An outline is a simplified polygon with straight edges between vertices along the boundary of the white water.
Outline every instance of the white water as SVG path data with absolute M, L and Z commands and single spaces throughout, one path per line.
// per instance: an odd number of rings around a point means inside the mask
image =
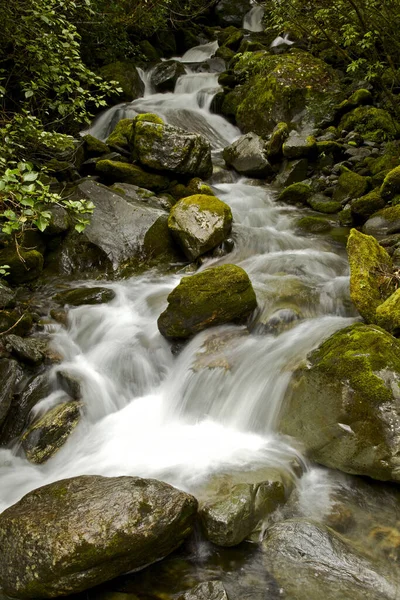
M 245 15 L 243 23 L 243 29 L 253 32 L 261 32 L 265 29 L 262 22 L 264 14 L 264 8 L 261 6 L 255 6 Z
M 215 185 L 216 194 L 232 207 L 235 225 L 233 234 L 235 247 L 232 253 L 222 258 L 209 260 L 202 267 L 224 263 L 235 263 L 246 269 L 256 290 L 259 308 L 253 318 L 253 325 L 266 320 L 279 308 L 297 306 L 301 317 L 294 327 L 278 336 L 249 334 L 245 328 L 230 325 L 206 331 L 196 336 L 177 357 L 172 355 L 169 344 L 157 331 L 157 318 L 166 306 L 167 294 L 179 283 L 180 275 L 164 276 L 151 272 L 119 283 L 107 284 L 115 290 L 116 298 L 107 305 L 78 307 L 70 311 L 68 329 L 57 327 L 54 334 L 54 347 L 63 357 L 62 365 L 53 367 L 54 392 L 36 410 L 43 410 L 60 401 L 61 393 L 57 390 L 56 371 L 61 369 L 81 378 L 84 406 L 82 421 L 63 448 L 43 466 L 32 466 L 18 452 L 18 448 L 0 451 L 0 510 L 10 505 L 31 489 L 58 479 L 83 474 L 150 476 L 164 480 L 184 489 L 196 491 L 212 474 L 240 472 L 273 466 L 292 476 L 293 462 L 302 463 L 301 455 L 290 441 L 275 433 L 280 407 L 292 371 L 308 352 L 335 331 L 349 324 L 347 262 L 328 239 L 298 236 L 293 229 L 298 214 L 295 209 L 278 205 L 269 186 L 252 185 L 249 180 L 241 179 L 233 183 Z M 221 117 L 210 114 L 205 90 L 217 88 L 215 75 L 189 72 L 178 81 L 174 94 L 151 94 L 124 107 L 113 109 L 97 120 L 92 129 L 94 135 L 105 137 L 109 122 L 117 115 L 153 111 L 172 122 L 207 135 L 217 151 L 240 133 Z M 204 349 L 214 347 L 211 359 Z M 207 367 L 204 363 L 211 360 L 215 362 Z

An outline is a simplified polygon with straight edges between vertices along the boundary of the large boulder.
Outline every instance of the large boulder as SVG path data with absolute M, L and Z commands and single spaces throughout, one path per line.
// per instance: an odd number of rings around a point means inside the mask
M 167 224 L 168 216 L 164 210 L 157 209 L 142 202 L 129 199 L 92 180 L 88 179 L 78 185 L 75 192 L 77 197 L 91 200 L 95 207 L 90 223 L 82 234 L 70 233 L 60 245 L 51 265 L 64 273 L 79 273 L 83 276 L 86 271 L 95 269 L 112 273 L 117 270 L 134 268 L 140 264 L 151 262 L 168 264 L 179 259 L 179 255 L 176 250 Z
M 121 182 L 138 186 L 149 190 L 156 191 L 166 190 L 170 184 L 169 179 L 161 174 L 150 173 L 138 165 L 128 163 L 109 159 L 102 159 L 96 162 L 96 172 L 108 183 Z
M 171 60 L 167 61 L 164 61 L 155 66 L 151 73 L 151 84 L 154 88 L 156 92 L 170 92 L 174 91 L 175 85 L 179 77 L 185 74 L 186 70 L 182 62 Z
M 396 573 L 387 569 L 382 572 L 380 567 L 372 562 L 330 528 L 307 520 L 293 519 L 276 524 L 268 530 L 263 545 L 267 568 L 272 573 L 286 599 L 301 600 L 322 599 L 327 600 L 396 600 L 399 596 L 399 579 Z
M 206 178 L 210 177 L 212 173 L 211 150 L 210 143 L 200 135 L 188 132 L 178 127 L 146 121 L 138 121 L 135 126 L 134 147 L 134 157 L 144 166 L 159 171 L 177 175 Z
M 358 323 L 337 332 L 309 355 L 306 362 L 295 370 L 287 391 L 280 422 L 280 431 L 296 438 L 302 442 L 310 458 L 323 465 L 349 473 L 362 475 L 381 480 L 400 481 L 400 392 L 398 382 L 400 378 L 400 343 L 392 336 L 378 326 Z
M 265 141 L 259 136 L 251 132 L 242 136 L 232 144 L 224 149 L 223 157 L 227 165 L 232 167 L 241 174 L 251 177 L 266 177 L 272 173 L 272 168 L 266 156 Z
M 384 248 L 372 236 L 368 236 L 352 228 L 348 239 L 347 246 L 350 268 L 350 295 L 355 306 L 367 323 L 375 323 L 376 308 L 395 290 L 389 276 L 392 271 L 392 260 Z
M 362 135 L 364 139 L 375 142 L 381 142 L 395 138 L 398 135 L 399 127 L 387 110 L 370 106 L 360 106 L 343 116 L 339 124 L 338 129 L 341 133 L 342 129 L 348 131 L 354 130 Z
M 81 416 L 80 403 L 73 401 L 66 401 L 54 407 L 43 416 L 33 423 L 24 433 L 21 439 L 21 443 L 24 450 L 29 461 L 36 464 L 41 464 L 45 462 L 55 454 L 64 444 L 79 422 Z
M 164 557 L 177 548 L 191 531 L 197 508 L 195 498 L 164 483 L 155 480 L 132 477 L 106 478 L 98 476 L 82 476 L 56 482 L 30 492 L 17 503 L 2 513 L 0 517 L 0 543 L 3 551 L 0 560 L 0 586 L 7 595 L 20 598 L 50 598 L 80 592 L 129 571 L 140 569 Z
M 221 244 L 229 235 L 232 225 L 232 214 L 229 206 L 214 196 L 203 195 L 199 194 L 185 198 L 179 201 L 172 207 L 168 221 L 169 229 L 189 260 L 194 260 L 199 256 Z
M 282 151 L 285 158 L 292 160 L 303 158 L 308 158 L 316 155 L 317 147 L 315 138 L 310 135 L 306 135 L 293 131 L 283 144 Z
M 161 334 L 168 338 L 186 338 L 209 327 L 235 321 L 242 321 L 251 314 L 257 305 L 256 297 L 252 285 L 246 272 L 238 266 L 226 264 L 218 267 L 208 269 L 192 276 L 182 278 L 181 283 L 168 295 L 168 308 L 159 316 L 158 325 Z

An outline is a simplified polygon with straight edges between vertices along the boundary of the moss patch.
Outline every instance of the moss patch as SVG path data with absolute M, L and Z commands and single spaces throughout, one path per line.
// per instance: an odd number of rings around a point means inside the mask
M 279 194 L 278 199 L 279 202 L 283 202 L 289 204 L 306 204 L 308 199 L 312 194 L 312 189 L 310 185 L 301 182 L 299 183 L 295 183 L 291 185 L 286 188 Z

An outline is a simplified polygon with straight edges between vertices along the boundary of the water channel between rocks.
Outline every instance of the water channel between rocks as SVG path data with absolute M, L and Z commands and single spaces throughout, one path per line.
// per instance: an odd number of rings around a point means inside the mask
M 178 79 L 174 93 L 152 94 L 149 73 L 141 74 L 146 83 L 145 97 L 107 111 L 92 126 L 91 133 L 104 140 L 119 119 L 143 112 L 156 113 L 169 123 L 206 136 L 212 144 L 215 168 L 211 184 L 217 196 L 232 207 L 234 248 L 230 255 L 206 260 L 201 269 L 227 262 L 242 266 L 249 275 L 257 295 L 259 309 L 253 319 L 251 334 L 244 326 L 223 326 L 198 334 L 178 355 L 172 355 L 170 344 L 158 333 L 157 318 L 166 306 L 166 297 L 186 272 L 165 276 L 152 272 L 107 285 L 117 293 L 115 299 L 108 304 L 70 309 L 68 328 L 53 329 L 53 346 L 63 357 L 62 363 L 52 369 L 55 386 L 57 370 L 67 371 L 81 379 L 85 410 L 83 420 L 62 449 L 44 466 L 34 466 L 10 450 L 0 451 L 0 507 L 1 511 L 30 490 L 55 480 L 82 474 L 98 474 L 106 476 L 129 475 L 158 478 L 203 498 L 216 480 L 241 481 L 262 480 L 262 474 L 272 468 L 280 470 L 286 479 L 297 482 L 297 513 L 320 520 L 330 509 L 332 489 L 348 490 L 347 478 L 307 465 L 298 446 L 275 431 L 284 393 L 294 367 L 327 337 L 355 320 L 348 293 L 348 266 L 343 243 L 333 235 L 313 237 L 297 235 L 295 224 L 300 214 L 297 209 L 277 204 L 272 186 L 241 178 L 225 169 L 220 151 L 240 135 L 239 130 L 220 116 L 210 113 L 210 103 L 218 88 L 219 59 L 212 59 L 216 42 L 188 51 L 182 60 L 188 72 Z M 279 598 L 279 592 L 268 579 L 256 545 L 223 550 L 214 548 L 200 540 L 191 541 L 184 552 L 135 577 L 120 578 L 119 592 L 137 591 L 137 585 L 154 588 L 154 576 L 161 591 L 166 587 L 172 593 L 181 589 L 176 581 L 187 584 L 218 576 L 224 577 L 233 597 Z M 289 310 L 296 319 L 278 335 L 271 335 L 265 325 L 277 310 Z M 41 410 L 59 402 L 61 392 L 56 389 L 36 410 Z M 209 64 L 210 72 L 199 72 L 198 65 Z

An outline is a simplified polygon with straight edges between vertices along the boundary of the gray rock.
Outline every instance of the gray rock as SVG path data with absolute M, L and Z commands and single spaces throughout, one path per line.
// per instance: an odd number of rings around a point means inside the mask
M 295 132 L 291 132 L 287 140 L 283 143 L 282 150 L 284 157 L 290 160 L 293 160 L 301 158 L 306 158 L 310 157 L 314 153 L 316 153 L 316 141 L 314 137 L 310 136 L 302 135 Z
M 15 392 L 15 387 L 19 374 L 19 368 L 16 361 L 4 358 L 0 360 L 0 379 L 1 383 L 0 400 L 0 426 L 2 425 L 6 418 L 11 406 L 13 396 Z
M 8 351 L 10 352 L 18 359 L 22 362 L 32 365 L 38 365 L 44 361 L 48 344 L 48 340 L 37 338 L 23 338 L 12 334 L 5 337 L 5 345 Z
M 64 370 L 58 370 L 56 375 L 58 384 L 61 388 L 69 396 L 75 400 L 80 400 L 82 397 L 82 379 L 78 376 Z
M 80 592 L 127 572 L 140 569 L 164 557 L 177 548 L 191 531 L 197 508 L 195 498 L 162 482 L 132 477 L 107 478 L 98 476 L 82 476 L 56 482 L 32 491 L 0 515 L 0 543 L 2 550 L 0 561 L 0 585 L 5 594 L 22 598 L 50 598 Z
M 272 174 L 272 168 L 266 157 L 265 144 L 264 140 L 259 136 L 251 132 L 242 136 L 232 144 L 224 149 L 223 157 L 227 165 L 233 167 L 237 172 L 250 177 L 266 177 Z
M 307 179 L 308 163 L 307 159 L 303 158 L 298 160 L 292 161 L 284 161 L 282 165 L 281 169 L 276 179 L 277 186 L 286 187 L 294 183 L 298 183 L 303 181 Z
M 81 404 L 75 401 L 65 402 L 56 406 L 32 424 L 23 435 L 21 439 L 21 443 L 24 450 L 29 461 L 36 464 L 41 464 L 45 462 L 55 454 L 64 444 L 72 432 L 78 424 L 81 416 L 80 408 Z
M 379 239 L 400 232 L 400 206 L 395 204 L 395 206 L 382 209 L 376 213 L 364 223 L 363 232 L 369 235 L 371 235 Z
M 111 288 L 97 287 L 86 288 L 80 287 L 82 288 L 77 288 L 66 290 L 55 295 L 53 298 L 58 304 L 63 305 L 78 306 L 87 304 L 90 305 L 95 305 L 109 302 L 115 298 L 115 293 Z
M 152 169 L 169 173 L 204 178 L 210 177 L 212 173 L 211 150 L 210 143 L 200 135 L 189 132 L 174 126 L 142 121 L 136 123 L 134 143 L 134 154 L 141 164 Z
M 180 62 L 172 60 L 164 61 L 155 66 L 151 74 L 151 84 L 157 92 L 173 92 L 177 81 L 180 76 L 185 74 L 186 72 L 184 65 Z
M 228 596 L 226 591 L 221 581 L 209 581 L 201 583 L 179 597 L 179 600 L 228 600 Z
M 360 553 L 340 536 L 327 527 L 306 520 L 294 519 L 276 524 L 268 530 L 263 546 L 266 558 L 266 566 L 272 573 L 287 598 L 299 600 L 321 599 L 328 600 L 348 599 L 355 600 L 397 600 L 400 596 L 399 578 L 395 571 L 383 571 Z
M 15 306 L 15 302 L 16 292 L 10 288 L 2 281 L 0 284 L 0 309 L 11 308 Z
M 71 222 L 68 214 L 66 210 L 62 207 L 56 205 L 46 209 L 51 215 L 51 219 L 49 224 L 45 230 L 44 234 L 48 236 L 58 235 L 67 231 L 71 227 Z
M 266 481 L 257 484 L 243 483 L 237 484 L 227 491 L 225 495 L 203 506 L 200 512 L 200 518 L 205 535 L 208 540 L 220 546 L 233 546 L 239 544 L 251 534 L 259 522 L 276 509 L 285 499 L 284 485 L 279 481 Z

